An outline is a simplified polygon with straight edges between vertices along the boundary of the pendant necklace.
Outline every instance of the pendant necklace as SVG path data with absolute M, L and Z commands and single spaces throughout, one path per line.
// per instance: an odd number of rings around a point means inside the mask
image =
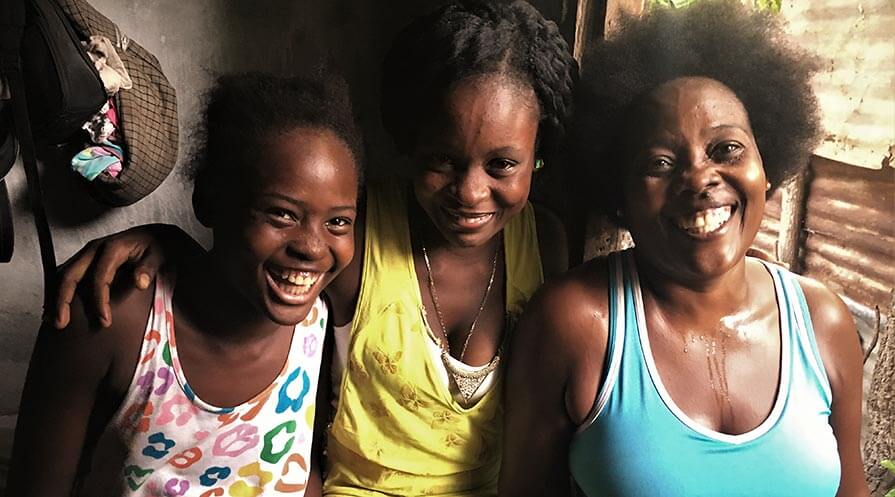
M 447 338 L 447 331 L 437 295 L 432 269 L 425 244 L 421 242 L 423 257 L 427 272 L 429 290 L 444 339 L 438 341 L 441 348 L 441 357 L 447 371 L 466 402 L 471 398 L 485 380 L 488 375 L 496 369 L 500 361 L 500 348 L 487 365 L 477 371 L 465 371 L 456 366 L 450 354 L 450 344 Z M 462 364 L 470 339 L 474 333 L 477 322 L 485 307 L 495 278 L 502 237 L 500 234 L 498 240 L 491 263 L 491 272 L 488 283 L 480 304 L 464 341 L 459 360 Z

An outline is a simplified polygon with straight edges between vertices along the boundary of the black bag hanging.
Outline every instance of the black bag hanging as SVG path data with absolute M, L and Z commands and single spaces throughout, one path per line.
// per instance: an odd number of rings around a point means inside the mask
M 68 141 L 96 113 L 108 99 L 100 76 L 70 21 L 55 0 L 25 0 L 26 17 L 20 52 L 23 80 L 27 93 L 36 98 L 26 98 L 34 136 L 38 137 L 39 141 L 54 144 Z
M 51 302 L 56 263 L 51 234 L 44 210 L 36 162 L 34 142 L 53 144 L 71 141 L 85 123 L 98 113 L 108 99 L 102 79 L 82 42 L 96 34 L 115 41 L 119 57 L 133 81 L 133 88 L 120 90 L 114 97 L 119 121 L 118 133 L 124 154 L 121 171 L 116 177 L 101 174 L 87 185 L 95 198 L 109 205 L 122 206 L 134 203 L 158 187 L 176 163 L 178 143 L 176 95 L 153 55 L 121 33 L 116 25 L 83 0 L 0 0 L 0 75 L 5 78 L 12 97 L 11 101 L 0 100 L 0 262 L 9 260 L 12 252 L 13 234 L 9 200 L 2 178 L 15 160 L 15 143 L 7 134 L 13 129 L 19 143 L 28 184 L 28 195 L 37 228 L 45 279 L 45 302 Z M 11 115 L 14 126 L 3 115 Z M 3 107 L 12 107 L 5 113 Z
M 55 289 L 56 261 L 52 238 L 43 204 L 42 193 L 36 162 L 36 155 L 27 103 L 27 99 L 20 55 L 20 50 L 26 30 L 33 36 L 36 32 L 27 28 L 26 19 L 32 19 L 41 12 L 27 7 L 24 0 L 8 0 L 0 4 L 0 48 L 0 73 L 5 79 L 10 95 L 11 114 L 15 133 L 19 143 L 27 182 L 29 200 L 37 231 L 40 248 L 44 280 L 44 305 L 52 302 Z M 5 247 L 6 252 L 3 256 L 11 256 L 13 241 L 12 237 L 11 208 L 4 181 L 0 194 L 1 205 L 0 222 L 2 226 L 0 233 L 5 239 L 0 243 Z M 58 56 L 58 52 L 48 47 L 42 52 L 49 57 Z M 59 24 L 55 24 L 57 32 L 44 31 L 49 34 L 61 35 Z M 69 67 L 68 64 L 56 62 L 52 67 L 61 68 Z M 53 24 L 49 23 L 43 26 L 49 30 Z M 67 99 L 61 97 L 60 102 L 67 103 Z M 64 132 L 61 128 L 53 131 Z M 47 118 L 46 114 L 38 117 Z

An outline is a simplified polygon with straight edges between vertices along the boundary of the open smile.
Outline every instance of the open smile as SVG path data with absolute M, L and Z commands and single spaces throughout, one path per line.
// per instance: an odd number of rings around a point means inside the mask
M 690 237 L 698 239 L 707 239 L 722 235 L 737 209 L 737 205 L 725 205 L 697 211 L 692 213 L 671 218 L 672 224 Z
M 268 283 L 274 296 L 283 303 L 292 305 L 303 304 L 311 297 L 317 294 L 313 291 L 316 285 L 322 281 L 323 272 L 294 269 L 270 265 L 265 270 Z
M 450 222 L 458 228 L 471 230 L 476 229 L 486 224 L 495 217 L 495 212 L 474 212 L 450 209 L 443 209 L 443 211 Z

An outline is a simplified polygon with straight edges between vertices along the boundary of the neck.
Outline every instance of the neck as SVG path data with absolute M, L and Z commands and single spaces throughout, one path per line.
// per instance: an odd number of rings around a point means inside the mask
M 703 279 L 686 281 L 680 281 L 666 274 L 660 269 L 650 264 L 639 255 L 635 247 L 634 254 L 637 262 L 638 272 L 643 289 L 655 302 L 666 316 L 694 323 L 699 322 L 715 322 L 721 318 L 735 313 L 744 308 L 749 299 L 749 286 L 747 281 L 745 259 L 741 260 L 727 271 L 721 274 Z
M 212 252 L 203 257 L 194 265 L 180 272 L 174 295 L 174 306 L 180 320 L 185 320 L 186 324 L 202 335 L 213 336 L 216 340 L 237 345 L 243 345 L 270 337 L 282 326 L 267 318 L 242 296 L 224 276 Z

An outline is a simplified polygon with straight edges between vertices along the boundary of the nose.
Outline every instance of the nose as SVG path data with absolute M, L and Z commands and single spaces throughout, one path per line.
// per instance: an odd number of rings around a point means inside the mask
M 454 194 L 461 204 L 468 206 L 474 206 L 488 197 L 490 188 L 489 179 L 490 178 L 484 168 L 477 165 L 471 165 L 459 171 L 454 179 Z
M 697 157 L 691 156 L 686 158 L 686 162 L 680 166 L 679 184 L 681 193 L 688 192 L 694 194 L 699 194 L 707 191 L 716 186 L 721 182 L 721 178 L 717 170 L 716 164 L 707 157 Z
M 326 247 L 321 230 L 302 222 L 293 229 L 287 244 L 287 254 L 292 257 L 302 260 L 317 260 L 323 257 L 326 251 Z

